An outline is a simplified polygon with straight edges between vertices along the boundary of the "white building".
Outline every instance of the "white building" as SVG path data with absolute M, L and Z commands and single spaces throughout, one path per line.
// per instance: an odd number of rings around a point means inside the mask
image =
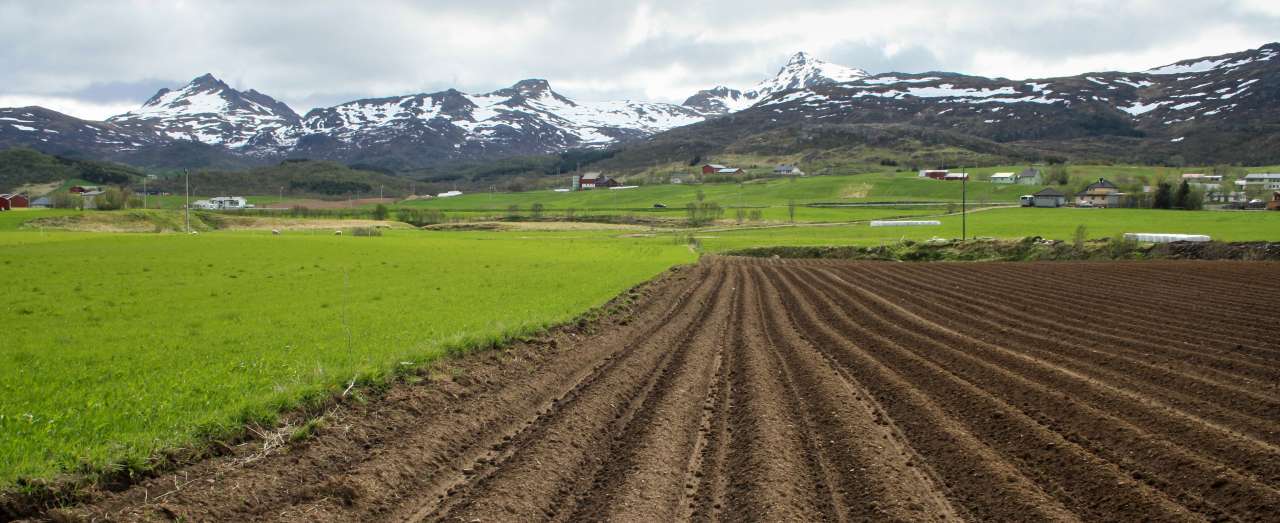
M 211 198 L 207 200 L 199 200 L 192 202 L 191 207 L 195 209 L 206 210 L 238 210 L 252 208 L 253 206 L 247 203 L 247 200 L 243 197 L 224 197 Z
M 209 200 L 217 209 L 224 210 L 235 210 L 244 209 L 252 207 L 244 197 L 214 197 Z
M 989 181 L 996 184 L 1013 184 L 1017 182 L 1017 174 L 1010 172 L 1002 172 L 1000 173 L 995 173 L 990 176 Z
M 1245 176 L 1244 179 L 1236 181 L 1236 185 L 1242 188 L 1256 187 L 1260 186 L 1267 190 L 1280 190 L 1280 173 L 1253 173 Z

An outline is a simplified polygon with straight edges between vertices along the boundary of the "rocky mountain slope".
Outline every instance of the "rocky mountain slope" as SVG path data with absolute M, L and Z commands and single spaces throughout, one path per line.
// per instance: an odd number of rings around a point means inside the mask
M 682 104 L 575 101 L 555 92 L 545 80 L 524 80 L 508 88 L 481 94 L 447 91 L 353 101 L 299 115 L 283 103 L 254 90 L 240 91 L 207 74 L 176 90 L 162 89 L 139 109 L 101 122 L 86 121 L 37 107 L 0 109 L 0 147 L 27 146 L 53 153 L 118 160 L 140 165 L 259 164 L 287 157 L 317 158 L 403 170 L 457 161 L 475 161 L 622 145 L 624 149 L 645 151 L 654 142 L 682 152 L 713 153 L 726 148 L 777 147 L 780 136 L 792 151 L 840 125 L 893 126 L 895 136 L 930 136 L 943 142 L 990 142 L 983 148 L 1148 161 L 1177 156 L 1196 162 L 1265 163 L 1280 161 L 1280 43 L 1242 52 L 1185 61 L 1141 72 L 1104 72 L 1049 79 L 1013 80 L 938 72 L 870 74 L 798 53 L 774 76 L 745 91 L 722 86 L 698 92 Z M 860 130 L 853 135 L 884 135 Z
M 683 105 L 710 115 L 721 115 L 746 109 L 756 104 L 773 94 L 794 90 L 841 84 L 860 80 L 871 76 L 865 71 L 827 63 L 801 52 L 792 56 L 774 77 L 763 81 L 750 90 L 743 91 L 723 86 L 701 91 L 686 100 Z
M 978 155 L 1036 159 L 1048 157 L 1146 162 L 1230 163 L 1265 164 L 1280 162 L 1280 44 L 1270 44 L 1257 49 L 1220 56 L 1189 60 L 1137 73 L 1105 72 L 1049 79 L 1013 80 L 941 73 L 867 75 L 847 82 L 822 82 L 768 94 L 750 106 L 716 119 L 677 129 L 625 146 L 612 162 L 614 167 L 640 166 L 645 158 L 693 157 L 725 153 L 778 155 L 813 152 L 852 146 L 897 150 L 956 147 Z
M 524 154 L 547 154 L 575 148 L 604 146 L 704 120 L 706 115 L 694 109 L 672 104 L 639 102 L 576 102 L 553 91 L 546 80 L 529 79 L 495 92 L 473 95 L 451 90 L 435 93 L 353 101 L 329 108 L 312 110 L 305 116 L 295 153 L 311 157 L 361 161 L 401 168 L 428 164 L 435 160 L 481 159 Z
M 252 89 L 243 92 L 233 89 L 209 73 L 195 79 L 179 90 L 162 89 L 135 111 L 109 118 L 107 122 L 145 136 L 153 136 L 160 140 L 184 140 L 223 146 L 229 149 L 254 154 L 267 154 L 293 145 L 299 132 L 301 118 L 285 104 Z

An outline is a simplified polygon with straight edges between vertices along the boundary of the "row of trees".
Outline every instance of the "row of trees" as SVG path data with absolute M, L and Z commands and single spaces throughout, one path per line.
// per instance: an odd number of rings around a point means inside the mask
M 96 195 L 92 198 L 93 207 L 99 210 L 116 210 L 132 208 L 141 208 L 143 203 L 141 198 L 135 195 L 131 190 L 114 187 L 109 187 L 100 194 Z M 86 199 L 83 195 L 67 192 L 59 192 L 50 196 L 50 203 L 52 207 L 66 209 L 84 209 L 86 205 Z

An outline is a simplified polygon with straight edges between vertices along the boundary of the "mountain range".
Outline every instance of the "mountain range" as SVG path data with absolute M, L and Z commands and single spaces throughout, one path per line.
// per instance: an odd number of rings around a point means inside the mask
M 555 92 L 546 80 L 529 79 L 489 93 L 469 94 L 455 90 L 352 101 L 300 115 L 283 103 L 255 90 L 238 91 L 208 73 L 175 90 L 161 89 L 138 109 L 100 122 L 84 120 L 39 107 L 0 108 L 0 147 L 24 146 L 66 156 L 114 160 L 149 167 L 247 166 L 298 156 L 405 170 L 457 161 L 478 161 L 587 148 L 613 148 L 651 153 L 701 155 L 748 148 L 765 134 L 776 149 L 780 133 L 787 149 L 804 149 L 828 133 L 852 140 L 869 139 L 867 126 L 905 136 L 994 151 L 1005 156 L 1053 154 L 1147 161 L 1178 155 L 1194 162 L 1256 163 L 1280 160 L 1280 43 L 1228 55 L 1187 60 L 1140 72 L 1099 72 L 1059 78 L 1012 80 L 944 72 L 871 74 L 797 53 L 773 77 L 745 90 L 719 86 L 696 93 L 680 104 L 632 101 L 578 102 Z

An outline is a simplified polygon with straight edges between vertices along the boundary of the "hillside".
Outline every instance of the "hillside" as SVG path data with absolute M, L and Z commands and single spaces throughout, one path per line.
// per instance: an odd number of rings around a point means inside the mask
M 351 168 L 335 162 L 302 160 L 286 160 L 278 164 L 238 171 L 204 170 L 190 172 L 191 193 L 206 195 L 276 195 L 318 197 L 322 198 L 376 196 L 380 188 L 387 197 L 408 195 L 413 181 L 402 177 L 397 177 L 378 172 Z M 184 180 L 181 176 L 164 179 L 155 184 L 155 188 L 177 194 L 184 192 Z
M 140 178 L 144 173 L 136 169 L 128 166 L 106 162 L 72 159 L 46 154 L 27 148 L 15 148 L 0 151 L 0 192 L 8 192 L 27 185 L 49 184 L 78 179 L 103 184 L 127 184 Z

